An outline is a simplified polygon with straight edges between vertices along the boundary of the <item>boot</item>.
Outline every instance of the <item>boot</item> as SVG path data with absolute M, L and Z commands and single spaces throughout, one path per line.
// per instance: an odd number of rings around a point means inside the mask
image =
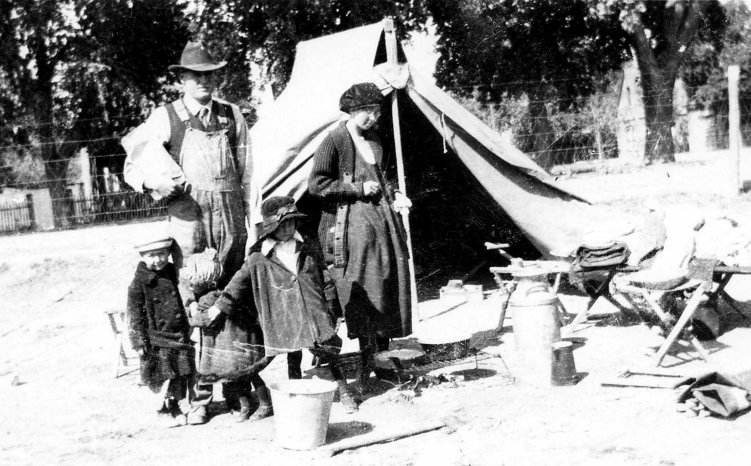
M 235 414 L 242 408 L 239 401 L 236 397 L 225 394 L 224 396 L 227 409 L 230 413 Z
M 355 378 L 357 390 L 361 396 L 367 394 L 370 390 L 370 382 L 372 353 L 369 347 L 364 348 L 366 349 L 361 349 L 360 360 L 356 369 L 356 373 Z
M 249 397 L 245 396 L 239 396 L 238 400 L 240 407 L 239 411 L 237 413 L 235 420 L 238 423 L 243 422 L 249 419 L 251 412 L 251 401 Z
M 288 377 L 291 380 L 297 380 L 302 379 L 302 371 L 301 367 L 302 361 L 303 356 L 302 351 L 295 351 L 293 352 L 287 353 Z
M 182 411 L 177 400 L 173 399 L 168 399 L 166 405 L 176 424 L 181 426 L 187 424 L 187 419 L 185 415 Z
M 182 419 L 175 417 L 175 408 L 176 404 L 174 400 L 168 399 L 164 403 L 161 409 L 157 411 L 158 421 L 160 425 L 167 428 L 176 427 L 180 426 L 185 424 Z M 177 410 L 179 411 L 179 407 Z
M 344 408 L 346 413 L 351 414 L 359 410 L 358 405 L 351 392 L 345 380 L 337 380 L 338 390 L 340 402 Z
M 204 405 L 192 406 L 187 416 L 187 423 L 191 425 L 198 425 L 205 424 L 208 420 L 208 408 Z
M 260 404 L 254 413 L 247 419 L 250 421 L 257 421 L 269 417 L 273 415 L 273 409 L 269 389 L 264 385 L 256 388 L 256 395 Z
M 360 363 L 357 368 L 355 377 L 356 387 L 357 390 L 360 395 L 364 395 L 368 393 L 370 389 L 370 368 L 364 364 Z

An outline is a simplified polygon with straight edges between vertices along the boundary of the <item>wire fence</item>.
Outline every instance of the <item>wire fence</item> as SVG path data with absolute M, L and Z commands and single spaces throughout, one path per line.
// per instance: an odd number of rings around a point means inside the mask
M 161 201 L 154 201 L 147 195 L 131 191 L 125 191 L 98 195 L 90 197 L 81 197 L 73 196 L 54 198 L 44 195 L 37 199 L 34 194 L 29 194 L 21 201 L 0 203 L 0 234 L 17 233 L 38 230 L 65 229 L 117 222 L 123 222 L 153 218 L 164 218 L 167 214 L 166 204 Z
M 643 163 L 650 132 L 655 135 L 652 142 L 668 142 L 674 152 L 701 153 L 728 149 L 728 98 L 702 101 L 702 110 L 688 98 L 697 92 L 678 83 L 670 99 L 655 93 L 645 93 L 622 78 L 602 85 L 591 95 L 565 98 L 532 89 L 525 93 L 493 95 L 487 90 L 499 85 L 478 83 L 472 87 L 445 89 L 510 144 L 522 150 L 541 166 L 551 171 L 582 162 L 596 165 L 615 158 Z M 34 135 L 49 122 L 34 126 L 0 125 L 0 233 L 69 228 L 87 225 L 166 216 L 165 203 L 153 201 L 150 196 L 134 192 L 123 180 L 122 172 L 125 153 L 118 143 L 123 134 L 100 134 L 89 139 L 66 142 L 82 148 L 73 159 L 42 161 L 41 153 L 52 146 L 60 148 L 62 140 L 43 141 Z M 751 145 L 751 97 L 746 92 L 739 100 L 742 145 Z M 114 118 L 134 120 L 135 115 L 121 115 Z M 507 83 L 500 86 L 507 88 L 528 83 Z M 548 90 L 562 83 L 546 83 Z
M 33 202 L 30 198 L 25 198 L 19 202 L 13 203 L 6 203 L 0 204 L 0 233 L 17 232 L 31 230 L 34 226 Z

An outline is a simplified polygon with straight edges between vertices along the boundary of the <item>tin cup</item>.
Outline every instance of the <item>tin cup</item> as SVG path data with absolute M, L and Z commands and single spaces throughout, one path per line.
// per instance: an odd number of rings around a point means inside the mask
M 559 341 L 551 344 L 552 356 L 551 379 L 553 386 L 560 386 L 575 385 L 578 381 L 578 379 L 573 352 L 573 343 L 569 341 Z

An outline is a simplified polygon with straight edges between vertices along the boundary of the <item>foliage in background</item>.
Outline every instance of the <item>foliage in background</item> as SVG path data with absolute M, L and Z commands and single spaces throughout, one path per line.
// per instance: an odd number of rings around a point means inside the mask
M 546 105 L 550 130 L 553 137 L 548 150 L 550 166 L 597 159 L 603 159 L 617 157 L 617 131 L 619 124 L 617 112 L 621 73 L 613 70 L 597 82 L 597 90 L 588 95 L 575 98 L 573 106 L 563 107 L 550 103 Z M 487 94 L 476 93 L 469 97 L 458 94 L 453 94 L 455 98 L 489 126 L 500 133 L 522 151 L 533 154 L 535 141 L 534 126 L 528 112 L 529 104 L 526 94 L 516 97 L 505 93 L 497 104 L 481 98 Z
M 5 40 L 0 52 L 0 167 L 0 180 L 4 185 L 42 180 L 53 189 L 53 198 L 61 198 L 70 159 L 84 145 L 101 169 L 107 165 L 119 171 L 123 156 L 118 137 L 138 123 L 158 104 L 177 96 L 176 76 L 167 71 L 167 65 L 177 62 L 188 36 L 204 37 L 217 55 L 228 61 L 219 94 L 251 108 L 258 81 L 270 84 L 277 95 L 288 81 L 297 42 L 381 20 L 386 14 L 394 17 L 401 38 L 433 17 L 439 34 L 438 82 L 463 98 L 497 128 L 514 128 L 515 142 L 545 165 L 594 157 L 612 157 L 615 128 L 615 78 L 607 72 L 617 69 L 635 47 L 647 88 L 651 140 L 646 153 L 653 159 L 671 159 L 673 146 L 661 140 L 673 123 L 673 115 L 659 115 L 655 109 L 664 108 L 684 54 L 689 58 L 681 73 L 691 86 L 694 106 L 707 106 L 726 97 L 724 67 L 733 60 L 742 62 L 742 95 L 751 95 L 749 13 L 744 4 L 728 4 L 728 28 L 717 1 L 554 0 L 197 0 L 0 0 L 0 36 Z
M 440 56 L 437 77 L 439 83 L 467 95 L 471 94 L 478 82 L 484 84 L 491 99 L 497 101 L 505 93 L 510 96 L 527 95 L 532 128 L 537 137 L 531 147 L 541 165 L 549 165 L 552 157 L 550 150 L 556 138 L 544 103 L 553 100 L 558 107 L 578 111 L 577 99 L 594 93 L 597 81 L 608 71 L 619 67 L 635 50 L 645 90 L 644 101 L 648 131 L 645 152 L 648 161 L 672 159 L 672 92 L 683 53 L 695 38 L 715 44 L 724 24 L 721 6 L 716 1 L 674 0 L 670 1 L 600 0 L 573 0 L 565 3 L 548 0 L 429 0 L 428 5 L 438 27 Z
M 695 44 L 709 44 L 717 48 L 721 48 L 721 39 L 725 24 L 724 10 L 717 0 L 670 0 L 664 1 L 600 0 L 600 5 L 607 11 L 620 11 L 620 20 L 630 39 L 640 71 L 647 131 L 645 143 L 645 154 L 648 161 L 674 161 L 674 151 L 672 129 L 674 124 L 673 101 L 675 83 L 687 49 Z
M 553 2 L 549 0 L 506 1 L 462 0 L 430 0 L 428 4 L 439 34 L 438 50 L 440 54 L 436 76 L 438 83 L 461 95 L 468 96 L 479 90 L 480 97 L 496 103 L 504 99 L 517 99 L 525 95 L 528 105 L 528 114 L 521 132 L 532 136 L 524 148 L 534 154 L 541 165 L 551 166 L 554 156 L 552 149 L 557 138 L 550 120 L 550 111 L 577 111 L 580 99 L 595 92 L 598 77 L 613 69 L 617 69 L 628 56 L 627 37 L 613 17 L 608 22 L 592 14 L 587 1 Z M 553 102 L 553 108 L 548 110 L 548 102 Z
M 401 39 L 426 20 L 423 0 L 296 0 L 282 1 L 260 0 L 205 0 L 197 2 L 197 7 L 191 14 L 194 32 L 202 36 L 215 51 L 228 58 L 227 75 L 231 78 L 226 80 L 221 90 L 228 99 L 235 101 L 250 100 L 252 84 L 249 78 L 250 67 L 256 65 L 260 68 L 261 78 L 272 86 L 275 96 L 281 92 L 289 79 L 294 59 L 297 42 L 380 21 L 386 16 L 392 16 Z
M 739 83 L 739 98 L 741 105 L 741 122 L 744 127 L 751 122 L 751 11 L 745 2 L 735 0 L 724 5 L 726 13 L 726 27 L 720 41 L 721 47 L 714 47 L 709 44 L 697 44 L 690 49 L 685 65 L 680 74 L 689 86 L 692 110 L 708 110 L 723 127 L 721 131 L 727 137 L 728 91 L 727 68 L 731 65 L 738 65 L 741 71 Z M 746 140 L 751 140 L 748 134 Z
M 163 69 L 177 59 L 188 34 L 187 25 L 180 2 L 105 0 L 0 0 L 0 36 L 5 40 L 0 53 L 0 111 L 4 128 L 13 127 L 13 138 L 5 129 L 3 145 L 16 144 L 18 130 L 24 132 L 33 156 L 44 164 L 46 183 L 56 200 L 64 198 L 67 168 L 70 160 L 85 145 L 92 154 L 118 154 L 120 150 L 117 140 L 123 130 L 137 121 L 147 101 L 164 95 L 163 88 L 169 83 Z M 57 211 L 66 208 L 56 204 Z

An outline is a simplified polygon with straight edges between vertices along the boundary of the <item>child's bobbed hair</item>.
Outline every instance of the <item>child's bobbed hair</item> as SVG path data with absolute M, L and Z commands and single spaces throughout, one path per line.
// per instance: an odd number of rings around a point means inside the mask
M 222 267 L 217 258 L 217 251 L 212 248 L 208 248 L 202 252 L 194 254 L 185 260 L 183 266 L 180 270 L 180 277 L 191 285 L 196 286 L 205 286 L 214 285 L 222 274 Z

